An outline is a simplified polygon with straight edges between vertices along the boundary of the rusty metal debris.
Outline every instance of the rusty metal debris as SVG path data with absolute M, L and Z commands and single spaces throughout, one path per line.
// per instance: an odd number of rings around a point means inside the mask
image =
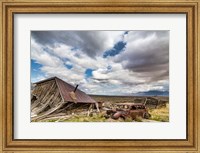
M 150 114 L 149 114 L 147 109 L 145 105 L 141 103 L 120 103 L 116 104 L 117 108 L 114 110 L 115 109 L 109 110 L 107 110 L 107 115 L 108 115 L 112 118 L 115 119 L 119 119 L 120 117 L 124 119 L 125 120 L 127 118 L 131 118 L 133 120 L 137 118 L 137 117 L 141 117 L 147 119 L 150 117 Z M 109 116 L 105 116 L 107 117 Z

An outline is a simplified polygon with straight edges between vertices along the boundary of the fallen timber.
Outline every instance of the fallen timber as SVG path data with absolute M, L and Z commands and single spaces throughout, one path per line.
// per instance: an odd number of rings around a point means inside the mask
M 69 112 L 73 113 L 74 112 L 79 108 L 83 107 L 84 108 L 88 108 L 85 110 L 90 113 L 91 109 L 95 109 L 94 108 L 98 111 L 99 111 L 98 104 L 96 101 L 86 94 L 80 90 L 79 90 L 77 85 L 75 88 L 71 85 L 56 77 L 54 77 L 35 83 L 34 88 L 32 91 L 31 106 L 31 119 L 32 121 L 36 121 L 41 120 L 50 116 L 53 115 L 59 114 L 59 113 L 67 110 L 66 114 L 69 114 Z M 68 110 L 73 110 L 71 111 Z

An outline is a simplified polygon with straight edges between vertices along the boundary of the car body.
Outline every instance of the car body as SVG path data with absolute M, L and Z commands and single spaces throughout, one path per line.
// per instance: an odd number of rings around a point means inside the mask
M 117 119 L 121 117 L 121 118 L 125 119 L 129 117 L 130 118 L 133 120 L 134 120 L 138 117 L 141 117 L 147 119 L 151 116 L 150 115 L 146 107 L 143 103 L 117 103 L 116 106 L 116 110 L 112 110 L 108 111 L 107 115 L 108 114 L 110 114 L 110 115 L 113 119 Z

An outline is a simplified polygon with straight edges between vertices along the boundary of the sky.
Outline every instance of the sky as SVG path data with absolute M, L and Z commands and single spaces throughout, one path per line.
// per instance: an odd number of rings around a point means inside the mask
M 169 92 L 169 31 L 150 31 L 144 30 L 146 31 L 31 31 L 31 82 L 33 83 L 47 78 L 56 76 L 74 86 L 78 84 L 80 89 L 88 94 L 101 95 L 135 95 L 139 94 L 146 95 L 152 93 L 160 95 L 165 94 Z

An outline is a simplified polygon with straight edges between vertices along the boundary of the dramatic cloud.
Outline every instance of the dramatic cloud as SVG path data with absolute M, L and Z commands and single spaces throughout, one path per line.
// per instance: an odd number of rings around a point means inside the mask
M 35 82 L 48 77 L 56 76 L 74 85 L 78 84 L 81 89 L 90 94 L 117 95 L 130 95 L 136 93 L 152 91 L 169 91 L 169 31 L 33 31 L 31 34 L 31 60 L 32 69 L 31 73 L 32 81 Z
M 139 72 L 142 77 L 149 77 L 150 79 L 155 81 L 168 78 L 169 74 L 169 35 L 168 31 L 131 31 L 125 36 L 125 40 L 123 40 L 127 43 L 125 51 L 118 55 L 114 60 L 118 63 L 122 63 L 122 64 L 124 68 L 134 72 Z
M 44 45 L 49 46 L 55 47 L 60 45 L 61 44 L 65 44 L 65 45 L 74 47 L 74 49 L 79 49 L 83 51 L 86 54 L 91 57 L 95 57 L 96 55 L 100 55 L 103 51 L 111 49 L 114 45 L 117 42 L 121 40 L 124 32 L 122 31 L 33 31 L 32 33 L 32 37 L 34 38 L 36 42 Z

